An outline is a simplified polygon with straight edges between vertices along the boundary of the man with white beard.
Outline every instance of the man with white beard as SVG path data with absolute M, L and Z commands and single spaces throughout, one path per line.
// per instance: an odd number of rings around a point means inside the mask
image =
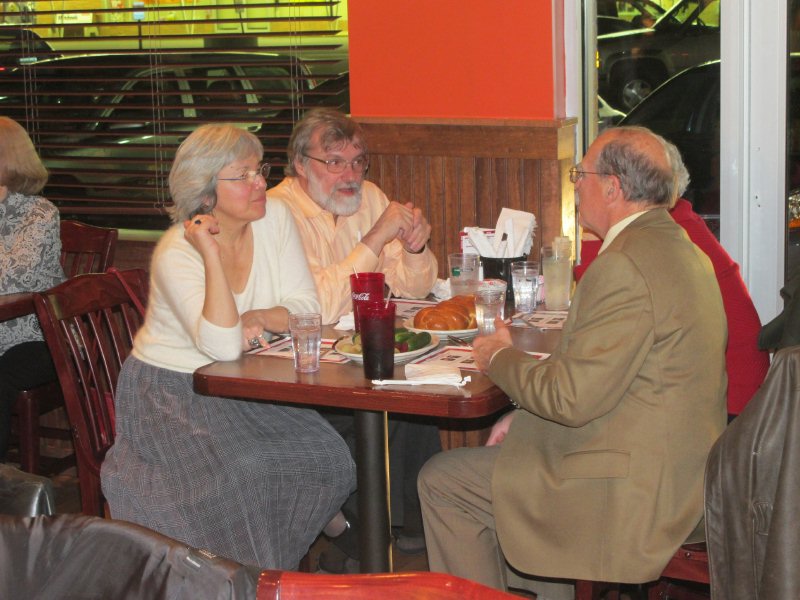
M 354 272 L 384 272 L 387 286 L 395 296 L 407 298 L 425 298 L 436 282 L 438 265 L 435 257 L 426 245 L 432 228 L 420 210 L 409 203 L 391 202 L 375 184 L 364 180 L 369 164 L 367 144 L 361 127 L 345 115 L 333 109 L 313 109 L 295 127 L 289 143 L 286 177 L 280 184 L 267 192 L 268 201 L 283 200 L 294 216 L 303 241 L 310 268 L 317 285 L 323 323 L 333 323 L 352 309 L 349 275 Z
M 374 183 L 364 180 L 369 164 L 368 149 L 363 130 L 355 121 L 333 109 L 313 109 L 296 125 L 290 138 L 285 180 L 267 192 L 268 202 L 284 202 L 293 214 L 317 288 L 323 323 L 333 323 L 352 310 L 349 276 L 355 272 L 384 272 L 387 286 L 396 297 L 425 298 L 437 279 L 438 262 L 426 245 L 432 228 L 418 207 L 389 200 Z M 441 448 L 438 427 L 422 420 L 391 415 L 388 421 L 392 524 L 398 550 L 408 553 L 422 552 L 425 547 L 416 481 L 421 466 Z M 354 493 L 342 508 L 347 527 L 320 556 L 320 570 L 332 573 L 358 573 L 357 516 L 356 498 Z M 319 411 L 343 437 L 355 456 L 355 435 L 352 411 L 336 411 L 332 409 Z

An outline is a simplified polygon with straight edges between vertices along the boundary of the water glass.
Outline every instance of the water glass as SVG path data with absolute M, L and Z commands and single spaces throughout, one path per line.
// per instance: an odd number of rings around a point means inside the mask
M 364 375 L 366 379 L 392 379 L 394 371 L 394 330 L 396 306 L 394 302 L 363 302 L 359 308 L 360 322 L 360 329 Z
M 503 279 L 488 278 L 480 281 L 479 280 L 477 289 L 478 291 L 485 290 L 490 290 L 501 291 L 504 295 L 504 306 L 507 301 L 508 295 L 508 283 Z M 503 307 L 501 317 L 504 317 L 505 312 Z
M 478 331 L 480 335 L 490 334 L 495 332 L 495 318 L 499 316 L 503 319 L 503 314 L 505 302 L 505 287 L 493 286 L 480 289 L 475 293 L 476 316 Z
M 383 301 L 385 280 L 384 274 L 380 272 L 363 272 L 350 275 L 350 283 L 354 317 L 354 323 L 355 331 L 359 332 L 360 328 L 359 317 L 359 308 L 361 304 L 368 302 L 376 302 Z
M 548 310 L 568 310 L 572 283 L 572 263 L 570 255 L 560 255 L 550 247 L 543 247 L 542 252 L 542 268 L 544 277 L 545 295 L 545 303 Z
M 515 292 L 512 283 L 512 275 L 511 266 L 516 262 L 523 261 L 527 258 L 524 255 L 512 258 L 503 258 L 481 257 L 481 261 L 483 269 L 483 277 L 488 278 L 503 279 L 507 284 L 506 299 L 507 303 L 515 303 L 514 294 Z
M 480 257 L 476 254 L 454 253 L 448 255 L 449 278 L 452 296 L 463 295 L 471 295 L 476 291 L 479 279 Z
M 520 313 L 530 313 L 535 310 L 539 284 L 539 265 L 537 262 L 525 261 L 512 262 L 511 269 L 512 283 L 514 292 L 515 312 Z
M 302 373 L 314 372 L 319 371 L 321 338 L 321 315 L 317 313 L 297 313 L 289 315 L 289 328 L 292 340 L 293 354 L 295 370 Z

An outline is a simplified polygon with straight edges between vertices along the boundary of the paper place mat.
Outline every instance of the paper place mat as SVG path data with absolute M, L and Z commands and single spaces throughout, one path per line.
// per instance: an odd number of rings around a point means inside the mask
M 568 315 L 568 311 L 546 311 L 542 310 L 531 313 L 518 313 L 512 316 L 512 324 L 519 326 L 525 326 L 542 329 L 562 329 Z
M 413 317 L 417 312 L 423 308 L 437 304 L 438 303 L 432 301 L 392 298 L 392 302 L 396 304 L 396 317 L 397 317 L 403 320 Z
M 293 359 L 293 352 L 291 338 L 287 338 L 270 345 L 270 347 L 255 351 L 252 353 L 265 356 L 274 356 L 282 358 Z M 339 363 L 345 363 L 350 362 L 350 359 L 334 351 L 333 346 L 336 340 L 330 339 L 321 339 L 320 362 Z
M 408 364 L 421 364 L 444 365 L 472 371 L 479 371 L 472 356 L 472 348 L 467 346 L 445 346 L 437 350 L 412 361 Z
M 420 364 L 443 365 L 473 371 L 479 371 L 472 355 L 472 346 L 445 346 L 437 350 L 412 361 L 408 364 Z M 538 360 L 544 360 L 551 355 L 547 353 L 535 352 L 530 351 L 525 353 Z

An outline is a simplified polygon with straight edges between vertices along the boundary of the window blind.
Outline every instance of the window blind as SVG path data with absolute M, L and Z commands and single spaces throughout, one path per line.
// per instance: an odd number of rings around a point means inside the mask
M 254 132 L 265 146 L 265 159 L 274 164 L 271 185 L 282 177 L 286 147 L 294 122 L 310 107 L 324 105 L 349 110 L 347 65 L 346 6 L 337 0 L 302 1 L 98 0 L 42 1 L 0 3 L 0 30 L 0 113 L 18 120 L 28 131 L 51 176 L 43 194 L 58 206 L 63 216 L 101 225 L 131 228 L 164 228 L 168 223 L 165 209 L 170 202 L 166 179 L 178 144 L 192 131 L 204 123 L 227 122 Z

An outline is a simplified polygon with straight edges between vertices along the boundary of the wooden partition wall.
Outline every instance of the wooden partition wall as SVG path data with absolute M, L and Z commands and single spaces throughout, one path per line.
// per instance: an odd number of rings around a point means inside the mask
M 460 249 L 458 233 L 466 226 L 494 227 L 501 208 L 506 207 L 532 212 L 537 220 L 532 259 L 538 260 L 540 247 L 562 231 L 562 219 L 574 221 L 574 205 L 572 185 L 568 182 L 568 172 L 575 155 L 575 119 L 546 121 L 456 120 L 406 120 L 356 117 L 365 129 L 371 159 L 368 178 L 379 185 L 392 200 L 409 201 L 423 208 L 433 228 L 430 245 L 439 260 L 441 277 L 446 277 L 446 255 Z M 569 231 L 572 224 L 564 223 Z
M 532 259 L 538 260 L 540 248 L 561 232 L 562 224 L 568 229 L 570 219 L 574 219 L 574 192 L 568 178 L 568 171 L 574 159 L 575 120 L 539 121 L 413 120 L 357 118 L 366 131 L 371 159 L 368 177 L 386 192 L 390 199 L 411 202 L 423 208 L 432 226 L 431 247 L 439 260 L 441 278 L 446 276 L 446 255 L 459 249 L 458 233 L 465 226 L 494 227 L 502 206 L 533 212 L 537 220 Z M 477 422 L 454 421 L 442 425 L 443 445 L 447 448 L 482 445 L 495 416 Z M 116 264 L 121 267 L 147 266 L 154 242 L 121 240 L 118 247 Z
M 458 233 L 466 226 L 494 227 L 501 208 L 508 207 L 534 213 L 537 223 L 531 259 L 538 260 L 540 248 L 562 231 L 562 219 L 574 221 L 574 191 L 568 180 L 568 171 L 574 160 L 575 120 L 545 121 L 406 121 L 393 119 L 357 118 L 365 130 L 369 146 L 370 162 L 369 178 L 382 188 L 391 200 L 410 201 L 423 208 L 432 226 L 430 246 L 439 259 L 440 277 L 446 277 L 446 255 L 460 249 Z M 455 421 L 440 424 L 443 446 L 447 448 L 483 445 L 496 415 L 475 422 Z

